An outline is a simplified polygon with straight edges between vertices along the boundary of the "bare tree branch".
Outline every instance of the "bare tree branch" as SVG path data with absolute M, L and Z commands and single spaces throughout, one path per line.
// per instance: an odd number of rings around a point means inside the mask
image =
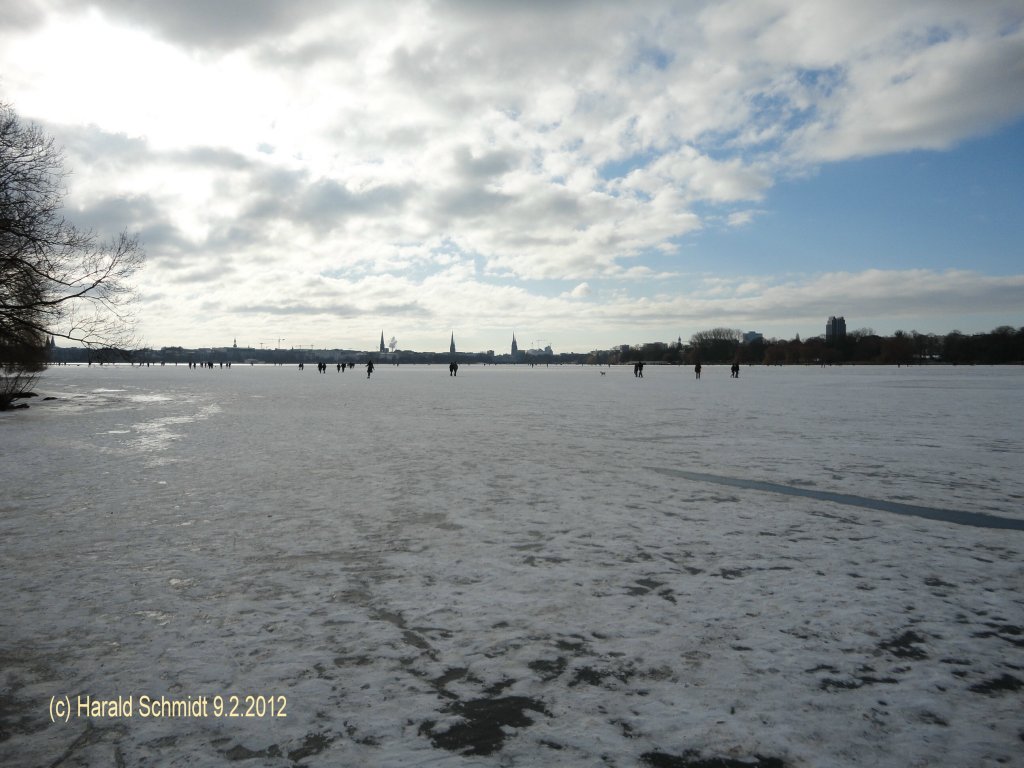
M 0 365 L 53 336 L 95 347 L 129 348 L 134 345 L 134 293 L 130 281 L 144 263 L 144 253 L 136 237 L 124 232 L 104 243 L 94 231 L 80 229 L 62 216 L 66 172 L 62 150 L 38 126 L 22 123 L 11 107 L 0 103 Z

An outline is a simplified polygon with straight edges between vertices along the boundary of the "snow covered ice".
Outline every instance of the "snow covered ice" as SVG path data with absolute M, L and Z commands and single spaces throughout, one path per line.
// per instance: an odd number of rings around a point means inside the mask
M 0 761 L 4 765 L 107 765 L 596 766 L 758 765 L 763 766 L 996 766 L 1024 762 L 1024 436 L 1021 431 L 1022 368 L 744 368 L 739 379 L 709 365 L 698 382 L 690 369 L 648 366 L 639 380 L 627 369 L 462 366 L 456 379 L 442 366 L 377 366 L 376 373 L 236 365 L 231 368 L 60 367 L 45 372 L 30 410 L 0 414 Z M 142 717 L 139 697 L 187 699 L 258 695 L 285 704 L 285 717 Z M 51 723 L 53 700 L 134 698 L 133 716 L 72 716 Z M 985 515 L 966 525 L 863 506 L 864 499 Z M 842 495 L 838 501 L 794 495 L 788 488 Z

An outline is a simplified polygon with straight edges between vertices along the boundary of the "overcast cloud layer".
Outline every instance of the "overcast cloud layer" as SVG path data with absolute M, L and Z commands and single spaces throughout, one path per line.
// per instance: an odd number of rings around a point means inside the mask
M 505 351 L 515 329 L 523 346 L 538 338 L 562 351 L 675 338 L 718 324 L 782 334 L 821 332 L 828 314 L 852 314 L 854 326 L 924 323 L 920 330 L 948 331 L 968 318 L 1021 324 L 1024 272 L 988 274 L 966 252 L 945 254 L 961 268 L 847 268 L 824 257 L 816 271 L 770 263 L 715 273 L 692 268 L 693 236 L 755 226 L 773 211 L 773 189 L 839 162 L 922 149 L 944 152 L 1019 120 L 1024 110 L 1024 10 L 1021 3 L 788 1 L 599 3 L 469 2 L 339 4 L 328 0 L 177 2 L 0 1 L 0 99 L 50 131 L 66 148 L 72 218 L 104 232 L 139 231 L 150 258 L 141 280 L 143 336 L 153 346 L 283 343 L 370 348 L 383 331 L 409 349 L 444 349 L 453 329 L 461 349 Z

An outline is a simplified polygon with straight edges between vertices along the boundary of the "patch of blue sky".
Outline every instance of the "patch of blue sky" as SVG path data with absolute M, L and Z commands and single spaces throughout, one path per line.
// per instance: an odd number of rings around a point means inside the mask
M 387 266 L 393 262 L 386 261 L 384 271 L 389 269 L 400 273 L 402 277 L 414 282 L 420 281 L 438 273 L 443 268 L 457 261 L 473 260 L 477 273 L 482 272 L 482 257 L 463 251 L 457 244 L 446 238 L 440 245 L 423 252 L 418 251 L 418 243 L 395 243 L 396 248 L 408 247 L 417 250 L 415 254 L 398 257 L 393 263 L 401 267 Z M 381 273 L 381 269 L 375 261 L 368 260 L 333 268 L 320 270 L 319 275 L 325 278 L 341 280 L 349 280 Z
M 1000 36 L 1011 36 L 1018 33 L 1024 25 L 1024 10 L 1023 10 L 1014 15 L 1009 15 L 1003 19 L 1003 24 L 999 31 Z
M 702 200 L 696 200 L 688 205 L 688 211 L 697 215 L 701 223 L 701 229 L 718 226 L 718 223 L 723 222 L 732 213 L 750 207 L 745 205 L 728 205 Z M 690 238 L 690 233 L 672 239 L 673 242 L 682 242 Z
M 497 271 L 489 267 L 482 267 L 475 278 L 475 282 L 481 285 L 503 288 L 510 288 L 523 289 L 531 295 L 549 298 L 556 298 L 576 287 L 583 280 L 541 279 L 525 279 L 519 276 L 503 270 Z
M 456 242 L 449 237 L 443 237 L 439 245 L 430 249 L 430 253 L 435 256 L 442 255 L 461 255 L 465 252 Z
M 738 160 L 747 165 L 752 165 L 774 154 L 782 148 L 787 137 L 786 131 L 778 130 L 770 121 L 756 117 L 738 129 L 705 131 L 691 145 L 708 158 L 716 162 L 728 162 Z
M 798 68 L 794 74 L 795 79 L 799 85 L 820 96 L 827 97 L 846 82 L 846 71 L 839 65 L 827 68 Z
M 575 137 L 561 143 L 559 150 L 566 153 L 578 153 L 582 151 L 584 147 L 583 139 L 579 137 Z
M 598 167 L 598 174 L 601 179 L 608 181 L 620 178 L 625 178 L 632 171 L 643 168 L 661 156 L 661 152 L 652 149 L 648 149 L 641 152 L 631 154 L 618 160 L 608 162 Z
M 749 120 L 741 126 L 703 132 L 693 145 L 713 160 L 722 161 L 737 159 L 750 162 L 767 153 L 773 152 L 781 148 L 789 135 L 814 120 L 818 113 L 816 105 L 827 98 L 845 82 L 845 71 L 840 67 L 814 69 L 801 68 L 794 70 L 789 89 L 781 86 L 756 91 L 748 95 Z M 802 90 L 810 93 L 808 99 L 798 98 Z
M 369 277 L 376 277 L 390 272 L 385 268 L 381 268 L 370 262 L 353 265 L 346 265 L 342 267 L 322 270 L 318 272 L 319 277 L 339 281 L 343 283 L 351 283 Z M 422 271 L 414 267 L 406 267 L 401 270 L 402 276 L 414 279 L 418 273 L 420 277 L 427 276 Z M 390 274 L 395 274 L 398 270 L 391 270 Z M 432 268 L 431 273 L 437 270 Z
M 643 203 L 649 203 L 654 199 L 654 195 L 641 189 L 631 189 L 628 194 L 631 198 Z M 615 189 L 607 189 L 609 194 L 614 197 L 619 197 L 620 195 L 619 191 Z
M 738 157 L 746 159 L 750 152 L 744 152 L 740 144 L 741 131 L 737 129 L 705 131 L 692 142 L 692 146 L 708 158 L 717 162 L 728 161 Z
M 511 121 L 513 122 L 517 122 L 521 119 L 522 115 L 521 109 L 516 106 L 503 106 L 498 108 L 498 111 Z
M 780 181 L 756 207 L 760 210 L 747 225 L 734 228 L 712 225 L 726 210 L 710 206 L 694 206 L 708 226 L 678 239 L 688 263 L 696 270 L 713 270 L 727 274 L 771 274 L 784 262 L 787 271 L 814 272 L 876 268 L 897 269 L 970 269 L 993 275 L 1021 274 L 1024 263 L 1024 131 L 1024 121 L 1019 121 L 994 135 L 971 141 L 947 152 L 917 151 L 825 165 L 808 178 Z
M 761 91 L 750 95 L 746 100 L 750 115 L 748 121 L 738 129 L 720 133 L 710 133 L 700 137 L 699 148 L 715 160 L 738 159 L 750 163 L 765 155 L 782 149 L 789 137 L 815 119 L 817 115 L 816 103 L 821 100 L 817 97 L 799 101 L 794 91 L 780 89 Z
M 762 91 L 751 95 L 748 100 L 754 122 L 760 125 L 779 125 L 786 127 L 791 124 L 796 116 L 806 114 L 806 110 L 801 110 L 797 108 L 787 93 L 776 91 Z
M 612 97 L 606 92 L 598 90 L 581 90 L 577 96 L 574 106 L 574 112 L 585 115 L 596 114 L 605 114 L 613 110 L 614 106 L 612 101 Z
M 661 279 L 670 279 L 685 271 L 689 271 L 683 256 L 685 252 L 687 240 L 685 235 L 681 237 L 670 240 L 668 248 L 655 247 L 647 248 L 635 256 L 625 256 L 618 260 L 619 266 L 628 269 L 641 266 Z M 649 280 L 641 281 L 649 287 Z
M 639 69 L 650 68 L 661 71 L 665 71 L 674 59 L 674 54 L 657 46 L 640 45 L 631 63 L 630 70 L 634 72 Z
M 334 268 L 320 270 L 318 274 L 320 277 L 335 280 L 353 280 L 377 273 L 371 262 L 367 261 Z
M 928 28 L 925 33 L 924 37 L 926 45 L 930 46 L 948 42 L 953 39 L 954 36 L 950 28 L 936 25 Z

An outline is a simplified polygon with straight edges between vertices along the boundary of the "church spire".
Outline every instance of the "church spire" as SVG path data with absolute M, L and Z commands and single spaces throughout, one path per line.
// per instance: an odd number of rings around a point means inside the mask
M 454 334 L 452 331 L 450 346 L 450 354 L 455 356 L 456 352 L 456 348 L 454 340 Z
M 386 349 L 384 338 L 384 333 L 382 329 L 379 348 L 379 352 L 383 353 L 387 350 Z
M 511 347 L 511 354 L 514 358 L 518 351 L 518 347 L 516 339 L 514 332 Z

